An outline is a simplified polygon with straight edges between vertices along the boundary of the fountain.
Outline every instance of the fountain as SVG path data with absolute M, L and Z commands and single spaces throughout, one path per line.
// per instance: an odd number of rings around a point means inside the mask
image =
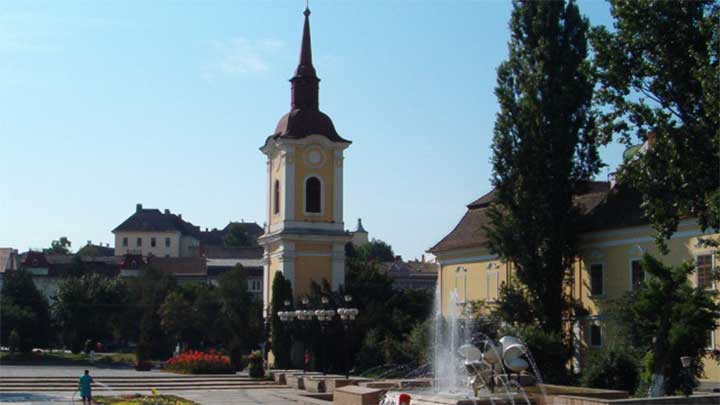
M 451 291 L 444 313 L 441 304 L 440 288 L 436 288 L 435 297 L 435 310 L 432 334 L 432 354 L 431 363 L 427 366 L 432 374 L 432 385 L 430 389 L 417 389 L 388 392 L 381 404 L 396 404 L 402 394 L 412 396 L 412 404 L 501 404 L 532 403 L 530 398 L 523 388 L 523 383 L 527 383 L 527 370 L 532 366 L 535 381 L 541 381 L 538 369 L 527 347 L 520 339 L 510 336 L 504 336 L 498 341 L 484 335 L 477 346 L 473 342 L 473 323 L 465 311 L 457 290 Z M 415 376 L 420 374 L 412 371 L 408 374 Z M 524 377 L 521 384 L 520 375 Z

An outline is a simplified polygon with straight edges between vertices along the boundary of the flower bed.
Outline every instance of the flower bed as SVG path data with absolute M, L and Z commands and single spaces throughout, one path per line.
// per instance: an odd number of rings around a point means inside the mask
M 183 398 L 172 395 L 158 395 L 146 396 L 134 394 L 135 395 L 127 395 L 119 397 L 106 397 L 102 396 L 98 397 L 93 397 L 93 403 L 100 405 L 197 405 L 197 403 Z
M 233 368 L 228 357 L 213 351 L 207 353 L 191 350 L 183 353 L 168 360 L 165 364 L 164 369 L 168 371 L 184 374 L 234 374 Z

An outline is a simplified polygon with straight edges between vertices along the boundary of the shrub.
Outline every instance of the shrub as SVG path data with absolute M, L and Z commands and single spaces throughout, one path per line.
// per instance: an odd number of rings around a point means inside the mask
M 185 374 L 234 374 L 234 370 L 228 357 L 217 353 L 213 350 L 207 353 L 191 350 L 174 357 L 166 362 L 164 368 L 170 371 Z
M 153 365 L 151 362 L 147 361 L 137 361 L 134 367 L 136 371 L 149 371 L 152 369 Z
M 20 350 L 20 347 L 21 339 L 16 329 L 13 329 L 10 334 L 9 337 L 9 348 L 10 352 L 14 353 Z
M 256 351 L 251 353 L 248 357 L 249 376 L 252 378 L 262 378 L 265 376 L 263 364 L 263 358 L 260 352 Z
M 571 357 L 571 353 L 560 334 L 548 332 L 537 326 L 533 325 L 526 325 L 517 331 L 519 335 L 526 344 L 538 367 L 541 368 L 540 373 L 544 383 L 559 384 L 568 384 L 570 381 L 567 365 Z
M 627 391 L 632 394 L 636 391 L 639 381 L 639 363 L 636 356 L 626 350 L 619 348 L 608 348 L 610 349 L 595 352 L 589 358 L 581 376 L 581 384 L 586 387 L 612 389 Z

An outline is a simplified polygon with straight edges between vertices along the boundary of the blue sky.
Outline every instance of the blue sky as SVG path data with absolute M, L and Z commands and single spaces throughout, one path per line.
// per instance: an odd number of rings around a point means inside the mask
M 297 63 L 304 1 L 32 1 L 0 0 L 0 245 L 22 249 L 45 247 L 60 236 L 69 236 L 75 250 L 87 241 L 113 243 L 111 230 L 132 213 L 136 203 L 184 214 L 183 218 L 203 227 L 221 227 L 231 220 L 265 222 L 266 166 L 259 147 L 289 107 L 289 80 Z M 416 0 L 311 1 L 314 63 L 321 81 L 321 109 L 331 116 L 340 134 L 354 143 L 347 151 L 345 171 L 345 224 L 352 229 L 359 216 L 372 236 L 387 241 L 406 258 L 417 257 L 455 227 L 469 202 L 490 189 L 490 143 L 497 105 L 494 93 L 496 67 L 507 57 L 509 1 Z M 581 10 L 595 25 L 610 23 L 609 8 L 604 0 L 580 1 Z M 621 158 L 622 145 L 603 149 L 602 158 L 613 168 Z

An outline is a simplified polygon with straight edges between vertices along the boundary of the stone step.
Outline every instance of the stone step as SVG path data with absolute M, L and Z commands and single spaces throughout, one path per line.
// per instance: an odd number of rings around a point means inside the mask
M 237 387 L 271 385 L 276 386 L 276 384 L 263 384 L 241 383 L 232 383 L 219 381 L 215 382 L 206 382 L 187 384 L 189 383 L 173 382 L 169 383 L 163 382 L 139 382 L 113 382 L 109 384 L 105 381 L 104 384 L 113 387 L 135 387 L 139 385 L 144 385 L 156 387 L 211 387 L 219 385 L 231 385 Z M 77 387 L 78 384 L 76 380 L 75 382 L 58 382 L 54 383 L 40 382 L 22 382 L 2 383 L 2 387 Z
M 165 379 L 136 379 L 132 378 L 116 379 L 111 379 L 99 377 L 93 377 L 95 381 L 123 383 L 141 382 L 174 383 L 192 384 L 199 383 L 214 383 L 221 382 L 225 383 L 242 384 L 250 383 L 253 384 L 275 384 L 275 381 L 265 380 L 258 380 L 248 379 L 244 380 L 234 379 L 192 379 L 194 380 L 173 378 Z M 34 379 L 10 379 L 0 378 L 0 383 L 78 383 L 78 378 L 72 378 Z
M 138 385 L 131 387 L 116 387 L 112 386 L 109 390 L 102 387 L 93 387 L 93 392 L 98 395 L 107 394 L 113 392 L 121 392 L 150 391 L 154 388 L 161 392 L 170 391 L 190 391 L 201 390 L 205 391 L 209 389 L 214 390 L 227 390 L 250 389 L 284 389 L 288 386 L 268 385 L 245 385 L 241 386 L 235 385 L 220 385 L 209 387 L 187 385 L 183 386 L 161 387 L 153 385 Z M 0 392 L 16 392 L 21 389 L 24 392 L 45 392 L 49 391 L 58 392 L 73 392 L 77 391 L 77 386 L 71 387 L 66 386 L 54 387 L 25 387 L 21 388 L 15 387 L 10 387 L 4 385 L 0 387 Z
M 195 374 L 191 375 L 179 374 L 169 374 L 158 375 L 138 376 L 105 376 L 93 374 L 93 378 L 112 380 L 137 379 L 140 380 L 171 379 L 194 380 L 202 379 L 243 380 L 251 381 L 256 380 L 249 377 L 241 375 L 223 374 Z M 75 379 L 79 378 L 79 374 L 78 376 L 0 376 L 0 381 L 5 380 L 31 379 L 36 380 L 61 379 Z

